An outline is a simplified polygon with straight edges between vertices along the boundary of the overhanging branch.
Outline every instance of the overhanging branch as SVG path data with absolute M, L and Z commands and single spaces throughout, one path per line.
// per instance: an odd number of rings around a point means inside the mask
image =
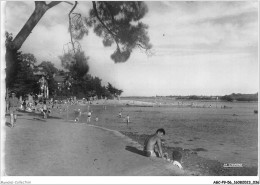
M 68 1 L 63 1 L 63 2 L 68 4 L 72 5 L 74 4 Z
M 137 46 L 143 49 L 147 50 L 149 49 L 145 47 L 139 43 L 136 43 Z
M 77 5 L 77 1 L 75 1 L 75 3 L 71 10 L 70 11 L 68 17 L 69 15 L 69 28 L 71 40 L 72 45 L 74 53 L 75 53 L 75 49 L 73 40 L 72 35 L 72 28 L 71 19 L 71 15 L 73 11 L 76 7 Z
M 111 11 L 110 6 L 105 0 L 104 2 L 108 10 L 112 20 L 113 25 L 115 21 L 114 18 L 114 17 Z
M 98 13 L 96 6 L 96 5 L 95 1 L 92 1 L 94 11 L 96 16 L 99 21 L 112 36 L 114 39 L 117 45 L 118 50 L 121 52 L 120 49 L 118 42 L 117 37 L 105 24 L 99 16 Z
M 53 1 L 48 4 L 47 5 L 49 9 L 53 7 L 54 6 L 55 6 L 60 3 L 62 2 L 60 1 Z

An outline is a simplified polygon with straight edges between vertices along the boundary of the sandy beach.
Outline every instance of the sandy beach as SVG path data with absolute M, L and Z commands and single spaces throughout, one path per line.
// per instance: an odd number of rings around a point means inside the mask
M 172 126 L 164 122 L 171 122 L 172 117 L 168 115 L 169 107 L 154 107 L 154 104 L 140 101 L 132 101 L 126 100 L 116 101 L 112 100 L 107 102 L 101 101 L 94 102 L 89 107 L 86 105 L 75 105 L 69 106 L 68 115 L 65 107 L 61 112 L 54 110 L 51 115 L 47 120 L 42 119 L 41 115 L 33 113 L 25 113 L 19 112 L 17 125 L 13 129 L 6 126 L 6 175 L 17 176 L 25 175 L 32 176 L 55 176 L 59 175 L 74 176 L 102 175 L 125 176 L 131 175 L 136 176 L 160 176 L 164 175 L 168 176 L 177 175 L 186 176 L 190 175 L 211 176 L 256 176 L 258 171 L 257 163 L 253 163 L 257 157 L 253 152 L 248 154 L 253 156 L 245 157 L 249 160 L 243 162 L 243 168 L 224 168 L 225 161 L 228 161 L 231 157 L 235 161 L 243 161 L 242 155 L 249 153 L 227 139 L 236 137 L 223 132 L 220 136 L 223 140 L 223 134 L 225 135 L 226 139 L 222 144 L 214 145 L 210 138 L 213 137 L 216 143 L 218 140 L 217 133 L 219 132 L 216 127 L 212 126 L 212 130 L 206 126 L 206 132 L 211 132 L 212 136 L 203 133 L 201 128 L 199 133 L 191 124 L 188 117 L 179 119 L 178 114 L 197 114 L 198 109 L 189 109 L 188 113 L 185 108 L 181 108 L 175 109 L 175 122 L 182 122 L 174 126 L 175 129 L 171 130 Z M 166 136 L 164 142 L 163 150 L 170 154 L 174 150 L 180 151 L 183 155 L 183 164 L 184 170 L 179 169 L 168 162 L 160 159 L 153 159 L 144 157 L 142 152 L 144 140 L 149 135 L 153 134 L 158 127 L 164 127 L 166 130 Z M 258 147 L 254 140 L 257 135 L 251 134 L 245 142 L 240 144 L 243 148 L 245 144 L 249 147 Z M 74 110 L 80 108 L 82 112 L 79 122 L 75 123 Z M 93 111 L 91 122 L 87 124 L 87 109 Z M 125 114 L 130 114 L 130 125 L 126 127 L 125 118 Z M 251 133 L 255 123 L 254 118 L 250 127 L 247 126 Z M 123 118 L 119 119 L 118 114 L 119 110 L 123 110 Z M 230 114 L 231 119 L 235 108 L 230 112 L 224 112 Z M 219 119 L 219 115 L 215 117 L 211 116 L 212 120 Z M 241 134 L 238 129 L 234 129 L 237 133 L 237 137 Z M 200 113 L 202 123 L 205 119 Z M 227 129 L 221 124 L 222 131 Z M 202 110 L 208 112 L 217 110 Z M 225 154 L 230 152 L 230 158 Z M 236 116 L 236 123 L 240 122 Z M 158 121 L 164 117 L 166 120 Z M 94 121 L 97 116 L 99 121 Z M 228 120 L 228 116 L 223 119 Z M 238 154 L 233 154 L 235 150 Z
M 176 166 L 160 159 L 153 159 L 140 155 L 142 148 L 138 143 L 116 131 L 110 130 L 95 126 L 79 123 L 68 122 L 62 119 L 56 117 L 52 117 L 44 121 L 40 116 L 33 113 L 19 113 L 16 126 L 13 128 L 6 127 L 5 160 L 5 173 L 9 176 L 102 176 L 137 176 L 142 175 L 153 176 L 158 175 L 162 176 L 167 175 L 190 175 L 193 173 L 179 170 Z

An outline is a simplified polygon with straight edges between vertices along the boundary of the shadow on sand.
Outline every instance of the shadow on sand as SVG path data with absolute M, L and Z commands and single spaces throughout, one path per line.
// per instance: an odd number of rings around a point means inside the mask
M 46 120 L 39 118 L 35 118 L 31 119 L 27 119 L 27 120 L 31 120 L 35 121 L 35 120 L 39 121 L 46 122 Z
M 147 157 L 144 152 L 145 151 L 143 151 L 131 146 L 126 146 L 125 150 L 126 149 L 128 151 L 141 155 Z
M 10 116 L 10 113 L 6 113 L 5 116 Z M 18 116 L 22 116 L 24 114 L 15 114 Z
M 12 127 L 11 124 L 12 123 L 6 122 L 5 123 L 6 126 L 11 128 Z
M 33 116 L 38 117 L 36 116 L 41 117 L 43 116 L 42 113 L 29 112 L 21 111 L 19 111 L 25 113 L 29 116 Z M 61 119 L 63 118 L 52 116 L 48 116 L 49 119 Z

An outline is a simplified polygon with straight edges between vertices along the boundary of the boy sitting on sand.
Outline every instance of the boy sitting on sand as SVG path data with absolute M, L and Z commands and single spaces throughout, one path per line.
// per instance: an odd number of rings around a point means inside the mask
M 163 157 L 162 146 L 161 138 L 165 135 L 165 130 L 162 128 L 161 128 L 157 130 L 156 133 L 148 138 L 147 139 L 144 144 L 144 151 L 146 156 L 149 157 L 157 157 L 157 156 L 154 149 L 155 149 L 156 144 L 159 150 L 158 153 L 158 157 L 162 158 Z

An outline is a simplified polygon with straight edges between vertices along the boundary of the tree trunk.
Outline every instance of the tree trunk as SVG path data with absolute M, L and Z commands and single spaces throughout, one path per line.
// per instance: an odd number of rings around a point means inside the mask
M 34 11 L 28 20 L 10 45 L 10 49 L 15 50 L 19 50 L 24 42 L 31 33 L 33 29 L 37 24 L 48 9 L 52 7 L 48 5 L 44 2 L 40 1 L 36 1 L 35 4 L 35 9 Z
M 44 2 L 35 2 L 35 9 L 34 11 L 28 20 L 20 31 L 17 35 L 13 41 L 11 45 L 11 49 L 15 50 L 19 50 L 24 42 L 30 34 L 33 29 L 37 24 L 42 17 L 48 9 L 48 8 Z

